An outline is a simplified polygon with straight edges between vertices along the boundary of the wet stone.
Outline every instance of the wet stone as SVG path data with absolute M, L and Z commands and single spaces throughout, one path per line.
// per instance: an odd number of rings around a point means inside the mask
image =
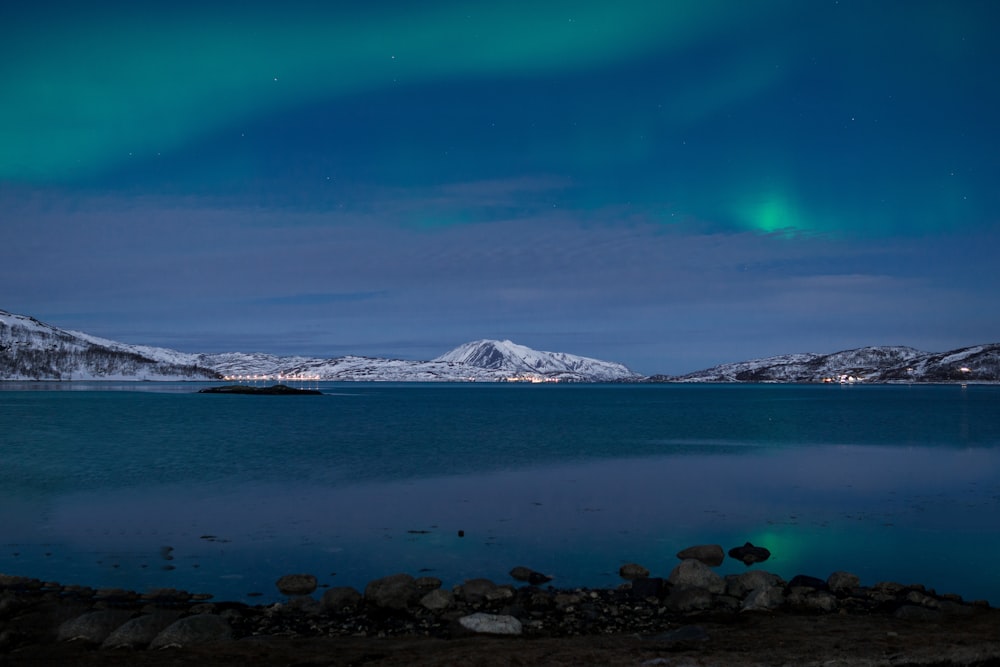
M 621 566 L 619 570 L 619 575 L 623 578 L 629 580 L 634 580 L 648 577 L 650 573 L 647 567 L 634 563 L 628 563 Z
M 276 582 L 276 586 L 282 594 L 291 596 L 296 595 L 308 595 L 314 592 L 317 587 L 317 579 L 314 575 L 308 574 L 290 574 L 280 577 Z
M 725 555 L 721 545 L 714 544 L 712 545 L 697 545 L 684 549 L 676 554 L 677 558 L 681 560 L 694 559 L 702 562 L 712 567 L 720 566 L 723 563 Z
M 344 609 L 353 609 L 359 606 L 363 600 L 362 594 L 352 587 L 344 586 L 340 587 L 334 587 L 326 590 L 323 595 L 321 601 L 324 608 L 330 611 L 340 611 Z

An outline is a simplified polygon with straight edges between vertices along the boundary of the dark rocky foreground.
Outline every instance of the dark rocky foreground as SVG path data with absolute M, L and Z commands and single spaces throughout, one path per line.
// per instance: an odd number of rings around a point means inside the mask
M 275 582 L 288 601 L 262 607 L 222 601 L 171 589 L 138 593 L 121 590 L 96 590 L 0 574 L 0 666 L 57 665 L 357 665 L 584 665 L 1000 665 L 1000 610 L 917 586 L 885 582 L 863 587 L 856 576 L 839 571 L 824 579 L 800 576 L 787 581 L 759 569 L 720 578 L 705 561 L 715 563 L 715 553 L 695 553 L 704 560 L 686 558 L 665 578 L 652 577 L 641 565 L 623 565 L 621 575 L 631 580 L 616 589 L 560 589 L 547 585 L 545 576 L 522 566 L 511 571 L 517 585 L 502 585 L 478 578 L 446 590 L 437 579 L 399 574 L 370 582 L 363 592 L 346 587 L 330 588 L 316 597 L 316 579 L 310 575 L 288 575 Z
M 321 390 L 296 388 L 281 384 L 271 385 L 273 386 L 261 387 L 257 387 L 245 385 L 231 385 L 212 387 L 199 390 L 198 393 L 213 394 L 267 395 L 322 395 Z

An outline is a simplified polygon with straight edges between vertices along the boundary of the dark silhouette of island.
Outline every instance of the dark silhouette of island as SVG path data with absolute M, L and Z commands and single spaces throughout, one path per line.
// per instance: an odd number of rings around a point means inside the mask
M 256 387 L 245 385 L 232 385 L 212 387 L 199 390 L 198 393 L 224 394 L 271 395 L 322 395 L 321 391 L 314 389 L 302 389 L 290 387 L 282 384 L 271 385 L 273 386 L 261 387 Z

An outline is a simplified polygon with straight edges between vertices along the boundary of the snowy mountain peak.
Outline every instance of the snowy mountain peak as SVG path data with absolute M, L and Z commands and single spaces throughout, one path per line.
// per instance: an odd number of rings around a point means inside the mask
M 539 351 L 507 340 L 493 340 L 485 339 L 464 344 L 439 357 L 433 361 L 459 364 L 497 371 L 501 371 L 521 376 L 561 379 L 587 379 L 599 381 L 616 381 L 634 379 L 640 377 L 620 363 L 604 361 L 565 353 Z

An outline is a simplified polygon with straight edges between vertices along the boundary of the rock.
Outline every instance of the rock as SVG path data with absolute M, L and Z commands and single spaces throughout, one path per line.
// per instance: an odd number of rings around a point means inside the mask
M 102 644 L 112 632 L 132 618 L 132 612 L 118 609 L 106 609 L 98 611 L 89 612 L 60 624 L 57 634 L 58 641 L 84 641 L 94 644 Z
M 286 604 L 281 607 L 282 612 L 288 614 L 302 616 L 316 616 L 322 613 L 325 609 L 320 600 L 307 596 L 295 596 L 289 600 Z
M 175 612 L 158 612 L 151 614 L 145 614 L 127 621 L 112 632 L 102 643 L 101 648 L 123 648 L 142 649 L 149 645 L 154 638 L 178 619 L 179 613 Z
M 770 611 L 776 609 L 785 603 L 782 586 L 766 586 L 753 589 L 746 597 L 741 608 L 742 611 Z
M 228 622 L 220 616 L 211 614 L 200 614 L 182 618 L 174 622 L 155 637 L 150 644 L 149 649 L 157 649 L 169 647 L 183 647 L 231 639 L 232 631 Z
M 668 581 L 675 587 L 681 587 L 685 586 L 704 589 L 712 593 L 720 594 L 724 592 L 726 587 L 725 581 L 707 565 L 697 560 L 689 559 L 682 562 L 675 567 L 668 577 Z
M 691 559 L 700 561 L 707 565 L 714 567 L 722 564 L 725 556 L 721 545 L 698 545 L 687 548 L 677 553 L 677 558 L 682 560 Z
M 355 609 L 360 605 L 363 599 L 362 594 L 352 587 L 346 586 L 328 588 L 324 593 L 321 600 L 324 609 L 331 611 L 341 611 L 345 609 Z
M 872 588 L 876 591 L 892 596 L 894 596 L 906 590 L 906 586 L 903 585 L 896 582 L 877 582 Z M 836 575 L 847 575 L 851 577 L 855 576 L 844 572 L 836 572 L 830 575 L 831 580 Z M 860 579 L 858 579 L 856 585 L 860 585 Z
M 497 585 L 489 579 L 481 578 L 477 578 L 465 581 L 460 587 L 460 593 L 462 598 L 468 602 L 472 603 L 481 602 L 487 598 L 487 594 L 497 588 Z
M 939 608 L 940 604 L 938 600 L 925 594 L 914 590 L 909 592 L 906 596 L 905 600 L 909 603 L 933 609 Z
M 805 608 L 828 613 L 837 610 L 837 600 L 834 595 L 827 591 L 818 591 L 815 593 L 810 594 L 805 597 Z
M 515 594 L 513 588 L 506 586 L 498 586 L 486 592 L 485 597 L 487 601 L 493 602 L 503 600 L 508 600 L 514 598 Z
M 619 574 L 623 579 L 632 580 L 648 577 L 650 572 L 647 568 L 641 565 L 633 563 L 628 563 L 621 566 L 619 570 Z
M 583 601 L 583 596 L 577 593 L 559 592 L 551 599 L 556 608 L 564 611 L 578 604 Z
M 314 592 L 317 587 L 317 578 L 310 574 L 289 574 L 281 577 L 275 582 L 278 589 L 282 594 L 291 596 L 296 595 L 308 595 Z
M 684 587 L 672 589 L 665 599 L 663 604 L 666 609 L 673 612 L 686 613 L 696 611 L 701 611 L 711 609 L 713 605 L 713 594 L 704 588 Z
M 441 587 L 442 582 L 438 577 L 424 576 L 415 579 L 415 584 L 420 590 L 428 591 L 436 589 Z
M 403 610 L 416 601 L 419 591 L 413 577 L 404 573 L 400 573 L 371 581 L 366 587 L 364 594 L 365 601 L 377 607 L 386 609 Z
M 477 613 L 459 618 L 459 624 L 464 628 L 475 633 L 503 635 L 520 635 L 522 631 L 522 623 L 516 618 L 509 615 L 501 615 L 482 613 Z
M 762 570 L 755 570 L 736 575 L 732 575 L 726 578 L 727 588 L 727 593 L 735 597 L 744 598 L 747 594 L 756 589 L 760 589 L 775 586 L 784 586 L 784 581 L 776 575 Z
M 452 592 L 438 588 L 429 592 L 420 599 L 419 604 L 426 609 L 433 611 L 439 611 L 449 608 L 454 602 L 454 596 Z
M 860 587 L 860 578 L 854 574 L 842 571 L 838 571 L 831 574 L 827 580 L 827 585 L 830 591 L 843 594 L 850 593 Z
M 730 557 L 741 561 L 748 566 L 752 564 L 766 561 L 771 555 L 770 551 L 763 547 L 758 547 L 747 541 L 742 547 L 737 547 L 730 549 L 728 553 Z
M 658 597 L 662 594 L 664 586 L 664 580 L 658 577 L 654 578 L 644 577 L 633 579 L 631 587 L 631 594 L 634 599 L 644 599 L 652 597 Z
M 540 585 L 551 581 L 552 577 L 523 566 L 516 566 L 509 572 L 510 576 L 516 580 L 528 583 L 531 585 Z

